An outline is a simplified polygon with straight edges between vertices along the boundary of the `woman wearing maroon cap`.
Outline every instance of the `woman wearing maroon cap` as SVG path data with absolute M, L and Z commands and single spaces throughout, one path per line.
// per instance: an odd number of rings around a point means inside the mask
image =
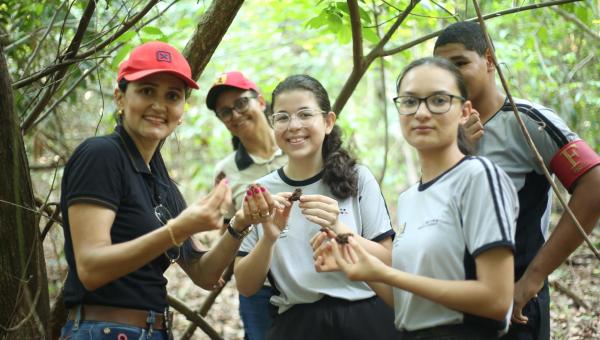
M 62 184 L 61 207 L 64 219 L 65 255 L 70 268 L 64 288 L 64 298 L 69 316 L 60 338 L 77 339 L 103 338 L 134 339 L 168 339 L 168 331 L 166 279 L 162 275 L 171 263 L 177 262 L 197 285 L 207 288 L 214 288 L 224 269 L 232 260 L 240 244 L 245 227 L 255 221 L 241 209 L 236 215 L 238 222 L 222 237 L 214 248 L 204 253 L 199 252 L 191 236 L 196 233 L 219 228 L 231 194 L 226 180 L 220 182 L 210 193 L 187 208 L 182 196 L 169 176 L 160 152 L 161 145 L 181 121 L 184 109 L 186 88 L 199 88 L 191 77 L 191 70 L 185 58 L 173 47 L 161 42 L 150 42 L 137 47 L 119 68 L 118 85 L 114 95 L 118 109 L 118 125 L 111 135 L 89 138 L 76 149 L 65 168 Z M 249 199 L 262 199 L 263 194 L 259 192 Z
M 235 150 L 219 162 L 215 168 L 215 179 L 224 176 L 228 179 L 232 194 L 232 202 L 231 209 L 224 215 L 227 224 L 235 212 L 232 208 L 239 209 L 242 205 L 247 187 L 257 179 L 281 167 L 287 162 L 287 158 L 276 145 L 273 132 L 265 116 L 266 104 L 255 83 L 246 78 L 241 72 L 233 71 L 220 75 L 207 94 L 206 103 L 208 108 L 214 111 L 216 115 L 232 135 L 232 142 Z M 257 293 L 249 297 L 239 296 L 240 303 L 239 307 L 245 333 L 245 340 L 263 340 L 267 331 L 271 324 L 270 307 L 269 300 L 272 294 L 270 285 L 267 281 Z

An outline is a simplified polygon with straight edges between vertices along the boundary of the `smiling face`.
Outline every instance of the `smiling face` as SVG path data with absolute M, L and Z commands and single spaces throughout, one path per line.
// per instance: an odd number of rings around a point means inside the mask
M 242 101 L 247 102 L 247 108 L 241 112 L 233 110 L 233 114 L 230 119 L 222 120 L 223 123 L 232 134 L 244 140 L 247 135 L 256 133 L 256 128 L 268 128 L 268 123 L 263 113 L 266 108 L 264 98 L 253 91 L 234 88 L 230 88 L 220 93 L 217 98 L 215 105 L 215 111 L 217 115 L 224 110 L 228 111 L 235 107 Z
M 138 146 L 157 144 L 162 140 L 169 136 L 179 123 L 184 111 L 185 97 L 185 85 L 181 79 L 168 73 L 157 73 L 129 83 L 125 94 L 118 89 L 114 92 L 119 109 L 123 111 L 123 125 L 125 129 Z
M 307 161 L 315 164 L 322 163 L 322 147 L 325 136 L 331 132 L 335 122 L 335 114 L 331 112 L 323 114 L 314 94 L 307 90 L 290 90 L 279 93 L 273 99 L 273 114 L 286 113 L 292 116 L 287 126 L 275 129 L 275 136 L 278 146 L 287 154 L 290 161 Z M 314 119 L 303 121 L 297 117 L 296 113 L 301 110 L 312 110 L 315 114 Z
M 457 133 L 459 124 L 465 122 L 470 111 L 470 101 L 463 104 L 459 98 L 452 98 L 451 106 L 448 112 L 440 114 L 432 114 L 422 100 L 416 113 L 408 115 L 400 115 L 401 128 L 404 136 L 408 142 L 420 152 L 438 151 L 457 146 Z M 447 94 L 455 96 L 461 96 L 455 77 L 449 71 L 432 64 L 424 64 L 413 68 L 406 73 L 398 90 L 398 96 L 412 96 L 422 98 L 435 94 Z

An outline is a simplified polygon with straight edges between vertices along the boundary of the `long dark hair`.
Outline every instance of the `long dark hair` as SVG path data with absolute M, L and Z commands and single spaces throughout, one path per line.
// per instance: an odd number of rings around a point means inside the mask
M 355 167 L 356 163 L 356 159 L 342 146 L 342 132 L 338 125 L 334 125 L 333 129 L 324 139 L 322 149 L 322 155 L 324 163 L 323 180 L 329 187 L 335 197 L 342 199 L 357 195 L 358 187 L 357 175 Z M 327 92 L 320 82 L 311 76 L 302 74 L 289 76 L 277 85 L 272 94 L 271 112 L 277 98 L 281 93 L 298 90 L 307 91 L 313 94 L 320 109 L 327 113 L 331 111 L 331 106 Z
M 462 97 L 468 99 L 468 92 L 466 83 L 459 69 L 451 62 L 445 58 L 437 57 L 427 57 L 415 60 L 408 65 L 401 73 L 398 77 L 396 83 L 396 91 L 399 91 L 401 83 L 408 72 L 419 66 L 426 65 L 432 65 L 448 71 L 453 77 Z M 471 155 L 474 153 L 473 146 L 466 137 L 466 134 L 462 124 L 459 124 L 457 135 L 458 135 L 457 142 L 458 147 L 461 152 L 466 155 Z

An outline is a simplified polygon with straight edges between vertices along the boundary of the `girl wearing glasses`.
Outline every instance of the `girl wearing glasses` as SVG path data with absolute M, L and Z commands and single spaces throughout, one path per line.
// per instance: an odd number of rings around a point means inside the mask
M 257 181 L 270 191 L 282 193 L 272 197 L 282 209 L 273 211 L 250 233 L 241 246 L 234 270 L 239 293 L 248 296 L 259 290 L 267 275 L 276 291 L 270 301 L 278 309 L 266 339 L 395 339 L 398 335 L 393 326 L 393 313 L 364 282 L 350 282 L 341 272 L 317 272 L 313 262 L 313 246 L 318 247 L 326 234 L 321 229 L 334 233 L 356 233 L 358 242 L 379 258 L 389 263 L 393 232 L 385 204 L 376 180 L 367 168 L 358 165 L 342 146 L 341 131 L 336 123 L 336 114 L 332 112 L 327 92 L 317 80 L 307 75 L 295 75 L 284 79 L 273 91 L 271 120 L 277 144 L 288 156 L 288 164 Z M 288 201 L 296 189 L 303 190 L 297 205 Z
M 206 104 L 209 109 L 214 111 L 219 119 L 231 133 L 234 151 L 219 162 L 215 168 L 215 179 L 224 175 L 228 180 L 232 193 L 232 202 L 231 207 L 224 217 L 225 226 L 234 215 L 235 209 L 240 209 L 248 186 L 258 179 L 279 168 L 287 162 L 287 157 L 276 144 L 274 134 L 265 116 L 266 103 L 257 86 L 240 72 L 232 71 L 220 75 L 209 91 L 206 98 Z M 266 280 L 263 286 L 255 295 L 247 297 L 239 294 L 239 309 L 245 332 L 245 340 L 264 340 L 267 329 L 271 326 L 271 316 L 269 300 L 272 294 L 272 289 Z
M 351 280 L 366 281 L 390 305 L 395 307 L 395 326 L 403 332 L 403 339 L 493 339 L 508 326 L 508 316 L 512 300 L 514 235 L 518 205 L 517 194 L 508 176 L 499 168 L 485 158 L 468 156 L 468 152 L 456 133 L 472 112 L 464 81 L 458 69 L 444 58 L 424 58 L 412 62 L 398 78 L 396 104 L 404 137 L 417 150 L 422 173 L 421 180 L 400 195 L 398 206 L 398 224 L 400 230 L 393 243 L 392 268 L 366 252 L 360 243 L 350 236 L 349 244 L 338 245 L 334 239 L 330 248 L 339 266 Z
M 65 254 L 69 267 L 64 289 L 64 299 L 68 312 L 68 320 L 61 333 L 61 338 L 77 339 L 90 338 L 168 339 L 167 282 L 162 273 L 176 261 L 197 285 L 211 289 L 234 256 L 242 241 L 229 235 L 224 235 L 215 247 L 204 254 L 199 252 L 190 235 L 204 231 L 218 229 L 222 222 L 222 209 L 226 208 L 231 192 L 225 181 L 221 182 L 205 197 L 187 207 L 180 193 L 169 176 L 160 152 L 161 145 L 181 121 L 184 109 L 186 88 L 199 88 L 191 77 L 190 67 L 184 57 L 172 46 L 161 42 L 149 42 L 134 49 L 128 59 L 120 65 L 114 94 L 118 110 L 118 125 L 111 135 L 95 137 L 86 140 L 76 149 L 66 165 L 62 182 L 61 207 L 64 220 Z M 241 233 L 247 223 L 242 210 L 231 234 Z

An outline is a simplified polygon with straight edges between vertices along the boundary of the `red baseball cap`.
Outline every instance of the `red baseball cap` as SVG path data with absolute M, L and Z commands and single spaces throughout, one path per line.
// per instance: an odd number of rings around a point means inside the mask
M 124 78 L 128 81 L 135 81 L 150 75 L 162 72 L 170 73 L 178 77 L 184 81 L 187 86 L 195 89 L 199 88 L 198 84 L 192 79 L 191 70 L 188 62 L 179 51 L 172 46 L 163 42 L 156 41 L 143 44 L 132 50 L 128 59 L 120 64 L 118 73 L 117 82 Z
M 255 83 L 246 78 L 241 72 L 237 71 L 232 71 L 221 74 L 218 78 L 213 84 L 208 93 L 206 99 L 206 104 L 209 109 L 214 111 L 217 99 L 220 93 L 224 90 L 231 87 L 244 90 L 253 90 L 260 93 Z

